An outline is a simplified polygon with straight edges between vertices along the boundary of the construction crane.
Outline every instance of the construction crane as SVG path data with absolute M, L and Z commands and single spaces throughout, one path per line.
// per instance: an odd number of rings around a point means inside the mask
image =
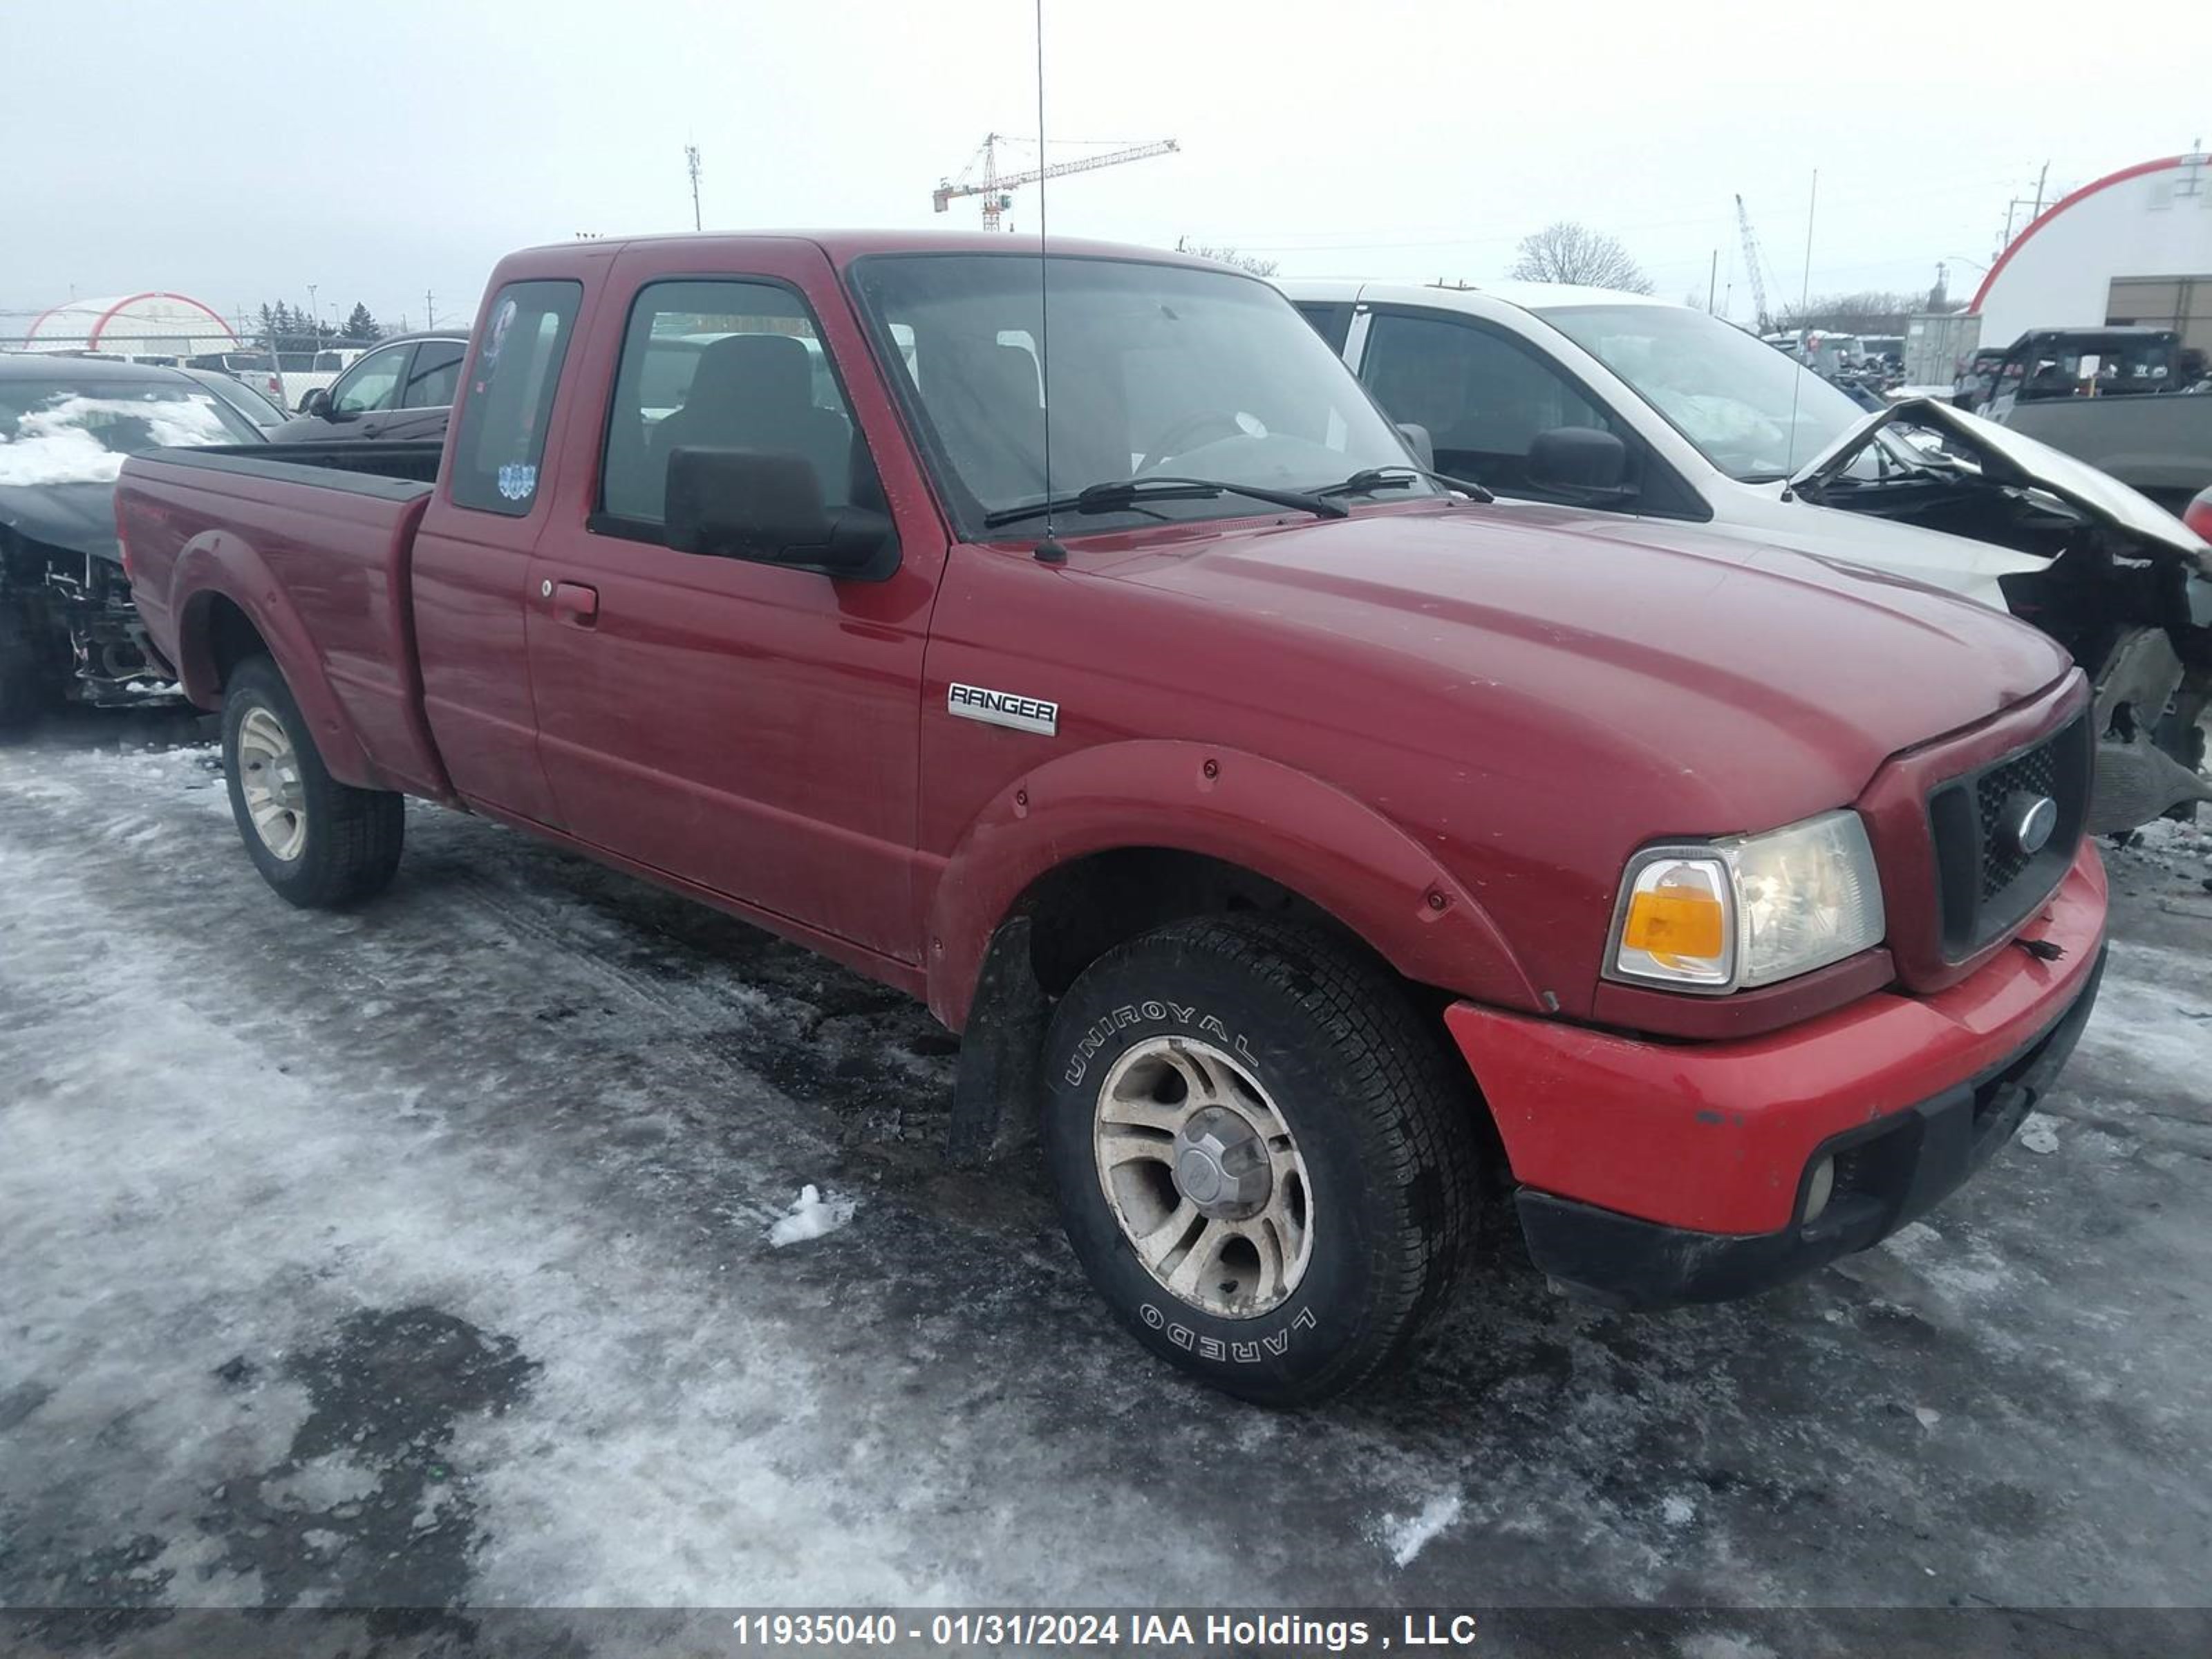
M 1003 174 L 998 171 L 998 147 L 1020 141 L 990 132 L 959 180 L 942 179 L 933 194 L 933 210 L 942 214 L 954 199 L 969 197 L 981 197 L 983 227 L 992 232 L 1000 228 L 1002 214 L 1012 205 L 1011 192 L 1017 187 L 1052 179 L 1172 153 L 1179 149 L 1177 140 L 1164 139 Z M 981 162 L 980 177 L 970 179 Z
M 1755 327 L 1760 334 L 1772 331 L 1773 319 L 1769 312 L 1763 268 L 1763 258 L 1742 195 L 1735 196 L 1747 271 L 1755 308 Z

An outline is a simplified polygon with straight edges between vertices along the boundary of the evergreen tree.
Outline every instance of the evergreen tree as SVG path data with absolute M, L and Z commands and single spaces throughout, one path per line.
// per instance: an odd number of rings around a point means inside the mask
M 343 331 L 343 337 L 351 341 L 373 342 L 380 337 L 383 331 L 364 303 L 357 302 L 348 317 Z

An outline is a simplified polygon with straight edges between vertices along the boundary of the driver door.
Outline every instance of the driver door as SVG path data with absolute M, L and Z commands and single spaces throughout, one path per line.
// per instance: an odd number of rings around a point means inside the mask
M 329 410 L 321 414 L 301 416 L 271 435 L 279 440 L 320 441 L 363 440 L 380 436 L 384 422 L 398 405 L 409 365 L 416 349 L 412 341 L 380 347 L 364 355 L 331 386 Z
M 908 961 L 917 957 L 912 913 L 922 661 L 929 605 L 947 544 L 914 490 L 892 507 L 902 561 L 887 580 L 867 582 L 669 548 L 664 533 L 668 454 L 673 447 L 759 448 L 803 456 L 815 471 L 825 501 L 885 507 L 876 458 L 896 448 L 896 428 L 848 311 L 818 316 L 806 293 L 832 290 L 834 277 L 820 250 L 795 241 L 736 273 L 711 265 L 713 256 L 653 246 L 616 263 L 578 383 L 577 407 L 606 413 L 572 427 L 553 510 L 532 564 L 529 654 L 541 753 L 564 823 L 572 835 L 686 884 Z

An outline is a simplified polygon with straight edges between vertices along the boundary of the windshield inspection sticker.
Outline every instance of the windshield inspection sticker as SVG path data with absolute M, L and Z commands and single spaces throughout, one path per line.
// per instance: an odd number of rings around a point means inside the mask
M 948 686 L 947 709 L 952 715 L 1017 730 L 1049 736 L 1056 735 L 1058 707 L 1057 702 L 954 682 Z

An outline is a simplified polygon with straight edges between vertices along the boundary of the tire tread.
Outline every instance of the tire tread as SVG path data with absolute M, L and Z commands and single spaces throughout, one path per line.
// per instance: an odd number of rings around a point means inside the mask
M 1372 1251 L 1369 1289 L 1374 1328 L 1371 1339 L 1350 1348 L 1338 1373 L 1312 1379 L 1297 1391 L 1300 1402 L 1331 1398 L 1357 1389 L 1406 1358 L 1434 1316 L 1448 1304 L 1473 1255 L 1477 1218 L 1479 1146 L 1474 1084 L 1395 974 L 1357 944 L 1310 922 L 1258 916 L 1207 916 L 1174 922 L 1109 951 L 1092 969 L 1154 952 L 1206 957 L 1289 996 L 1347 1064 L 1353 1080 L 1352 1101 L 1374 1115 L 1373 1138 L 1382 1149 L 1381 1175 L 1400 1200 L 1396 1215 L 1376 1217 L 1382 1247 Z
M 239 831 L 254 862 L 271 887 L 289 902 L 307 908 L 343 908 L 372 897 L 388 885 L 397 871 L 404 844 L 404 801 L 398 793 L 347 786 L 331 776 L 300 709 L 273 659 L 264 655 L 250 659 L 234 669 L 225 689 L 225 757 Z M 235 780 L 234 736 L 240 706 L 255 699 L 264 704 L 283 721 L 309 785 L 309 841 L 295 870 L 285 871 L 268 854 L 244 813 Z

